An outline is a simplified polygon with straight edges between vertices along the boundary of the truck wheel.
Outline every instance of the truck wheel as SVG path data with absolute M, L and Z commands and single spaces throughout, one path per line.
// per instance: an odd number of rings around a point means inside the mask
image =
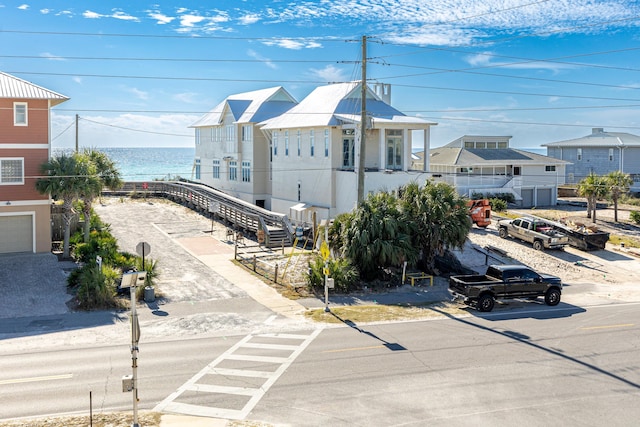
M 484 294 L 486 295 L 481 295 L 478 301 L 477 306 L 479 311 L 484 312 L 491 312 L 494 306 L 494 298 L 490 295 Z
M 508 236 L 508 232 L 506 228 L 502 227 L 499 230 L 499 236 L 504 239 L 506 239 Z
M 550 306 L 555 306 L 559 304 L 561 298 L 561 294 L 559 290 L 557 289 L 550 289 L 546 292 L 545 297 L 545 303 Z
M 541 240 L 535 240 L 533 243 L 533 247 L 535 250 L 542 251 L 544 250 L 544 246 Z

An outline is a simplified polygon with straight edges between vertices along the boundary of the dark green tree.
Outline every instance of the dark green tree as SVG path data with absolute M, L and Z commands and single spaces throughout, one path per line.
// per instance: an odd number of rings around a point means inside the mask
M 411 224 L 413 231 L 412 245 L 420 250 L 421 260 L 428 271 L 434 271 L 435 257 L 443 254 L 446 249 L 462 248 L 467 238 L 471 225 L 466 199 L 458 194 L 453 187 L 445 183 L 434 183 L 427 181 L 423 188 L 414 183 L 409 184 L 401 189 L 402 222 Z
M 610 172 L 606 177 L 610 192 L 610 196 L 614 204 L 614 218 L 615 222 L 618 222 L 618 202 L 621 196 L 628 193 L 630 188 L 633 183 L 633 180 L 630 175 L 618 170 Z

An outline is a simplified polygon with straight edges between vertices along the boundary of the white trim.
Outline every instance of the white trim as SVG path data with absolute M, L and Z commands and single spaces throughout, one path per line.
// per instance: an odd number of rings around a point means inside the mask
M 10 207 L 15 206 L 22 206 L 51 205 L 51 199 L 43 200 L 45 199 L 41 200 L 0 200 L 0 208 Z M 9 202 L 12 204 L 8 205 L 5 203 Z
M 49 144 L 27 144 L 13 143 L 11 144 L 3 144 L 0 146 L 0 150 L 5 149 L 48 149 L 50 148 Z
M 19 126 L 24 127 L 28 126 L 28 103 L 26 102 L 14 102 L 13 105 L 13 125 L 15 126 Z M 16 121 L 17 117 L 17 113 L 16 115 L 18 105 L 19 106 L 23 106 L 25 107 L 25 111 L 24 113 L 25 117 L 25 121 L 23 122 L 18 122 Z

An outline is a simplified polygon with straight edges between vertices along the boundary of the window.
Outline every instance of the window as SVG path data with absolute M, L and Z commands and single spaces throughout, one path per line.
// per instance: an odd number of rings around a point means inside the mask
M 195 139 L 196 145 L 200 145 L 200 137 L 201 133 L 199 128 L 196 128 L 195 131 Z
M 310 156 L 312 157 L 314 156 L 315 146 L 315 139 L 314 130 L 310 130 L 310 136 L 309 134 L 310 142 Z
M 301 132 L 299 129 L 297 132 L 297 154 L 299 158 L 301 155 Z
M 545 166 L 545 171 L 548 172 L 555 172 L 556 170 L 556 166 L 554 165 L 547 165 L 549 166 Z
M 521 174 L 521 167 L 517 166 L 513 167 L 513 175 L 516 176 L 520 176 Z
M 201 178 L 201 160 L 199 159 L 195 159 L 195 179 L 200 180 Z
M 243 125 L 242 128 L 242 141 L 245 142 L 251 142 L 252 140 L 252 125 Z
M 289 132 L 287 131 L 284 132 L 285 148 L 285 156 L 289 156 Z
M 402 130 L 387 130 L 386 133 L 387 134 L 386 139 L 387 151 L 386 168 L 393 170 L 402 170 L 403 145 L 402 134 Z
M 0 158 L 0 185 L 9 185 L 24 184 L 24 158 Z
M 28 116 L 27 103 L 23 102 L 14 102 L 14 126 L 28 126 Z
M 508 148 L 507 143 L 506 141 L 499 141 L 497 145 L 499 149 L 503 149 Z
M 242 164 L 242 181 L 245 182 L 251 182 L 250 168 L 251 164 L 250 161 L 243 161 Z
M 582 160 L 582 150 L 583 149 L 579 148 L 577 150 L 577 160 L 580 161 Z
M 613 148 L 610 148 L 609 151 L 609 161 L 613 161 L 614 153 L 614 152 Z
M 325 129 L 324 134 L 324 156 L 327 157 L 329 156 L 329 130 L 327 129 Z
M 220 177 L 220 160 L 218 159 L 214 159 L 213 162 L 213 166 L 212 175 L 214 179 L 219 179 Z
M 237 161 L 230 161 L 229 164 L 229 181 L 237 181 Z
M 212 137 L 213 141 L 220 142 L 223 140 L 223 130 L 222 126 L 218 126 L 214 128 L 212 132 Z
M 226 140 L 230 142 L 235 140 L 235 129 L 234 125 L 227 125 L 226 128 Z
M 273 156 L 277 156 L 278 150 L 278 132 L 274 131 L 273 134 L 272 142 L 273 146 Z
M 355 133 L 355 129 L 343 129 L 342 134 L 342 167 L 347 168 L 354 168 L 354 153 Z
M 301 183 L 302 182 L 298 181 L 297 186 L 297 200 L 300 201 L 301 201 Z

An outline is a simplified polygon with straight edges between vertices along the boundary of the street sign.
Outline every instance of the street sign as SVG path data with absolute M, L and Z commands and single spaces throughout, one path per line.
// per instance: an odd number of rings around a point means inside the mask
M 138 255 L 144 257 L 150 253 L 151 252 L 151 248 L 149 243 L 145 242 L 139 242 L 136 247 L 136 251 Z
M 325 261 L 329 258 L 330 252 L 328 245 L 325 240 L 321 243 L 320 252 L 322 257 Z

